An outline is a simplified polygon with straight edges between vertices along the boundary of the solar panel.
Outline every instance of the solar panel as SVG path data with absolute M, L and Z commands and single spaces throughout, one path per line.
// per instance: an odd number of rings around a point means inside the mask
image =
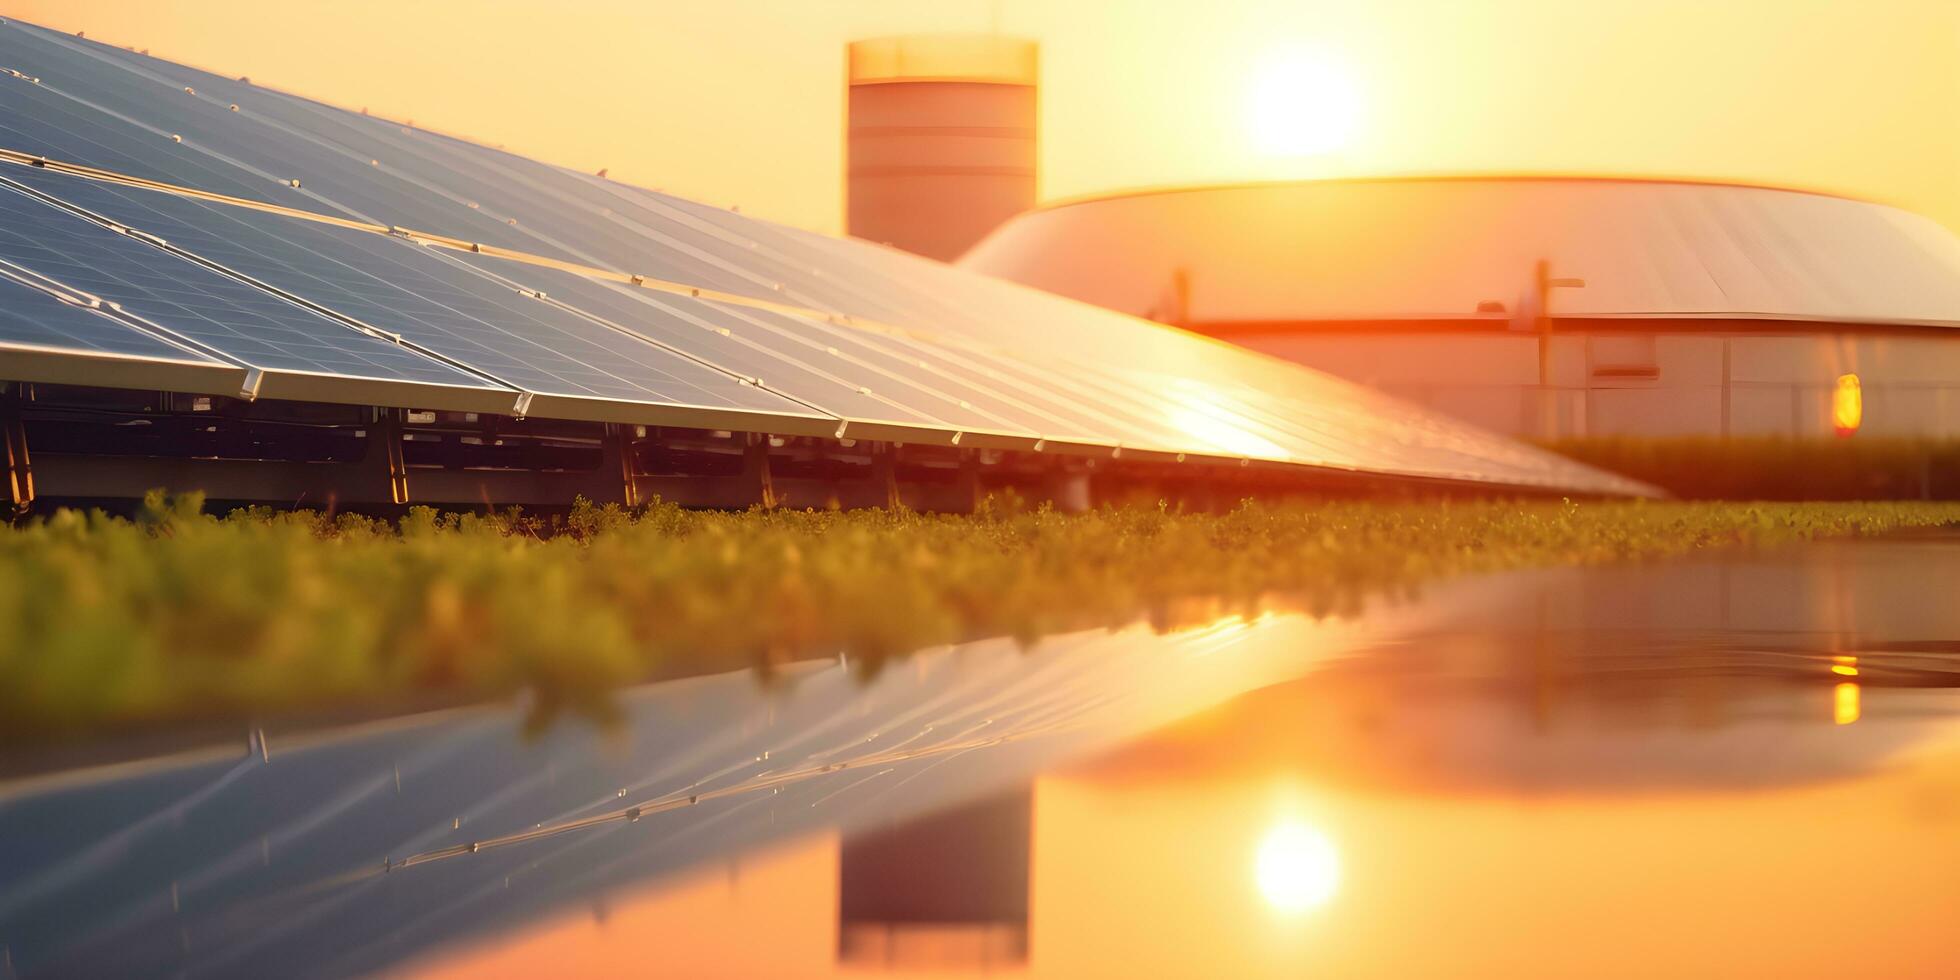
M 37 76 L 41 101 L 65 112 L 95 107 L 130 121 L 124 129 L 150 128 L 143 142 L 169 145 L 174 167 L 200 166 L 222 178 L 173 181 L 205 190 L 387 224 L 441 224 L 458 236 L 515 247 L 533 244 L 528 238 L 511 233 L 500 223 L 462 205 L 442 201 L 438 190 L 407 183 L 305 132 L 274 130 L 243 115 L 209 92 L 209 84 L 189 85 L 102 53 L 102 48 L 62 36 L 36 35 L 30 28 L 0 28 L 0 62 Z M 43 154 L 67 162 L 116 169 L 93 158 L 90 146 Z M 255 91 L 248 87 L 200 74 L 198 81 Z M 60 149 L 70 141 L 52 141 Z
M 674 220 L 677 211 L 704 207 L 667 198 L 650 208 L 645 194 L 614 195 L 608 182 L 586 183 L 580 176 L 518 156 L 70 37 L 18 26 L 14 52 L 6 49 L 7 32 L 0 30 L 0 56 L 37 66 L 47 84 L 182 136 L 188 146 L 249 164 L 268 174 L 298 177 L 312 210 L 333 210 L 368 220 L 757 298 L 798 302 L 822 310 L 878 317 L 898 314 L 873 293 L 847 290 L 842 302 L 813 267 L 776 263 Z M 87 156 L 67 159 L 93 164 Z
M 602 408 L 600 418 L 652 421 L 631 405 L 686 406 L 817 419 L 822 413 L 738 380 L 735 376 L 654 346 L 488 280 L 422 246 L 385 236 L 168 194 L 38 171 L 26 171 L 19 179 L 60 198 L 162 238 L 176 246 L 256 280 L 435 351 L 522 390 L 555 398 L 622 403 Z M 804 426 L 827 434 L 835 424 Z
M 909 310 L 899 296 L 882 288 L 888 284 L 867 278 L 860 269 L 838 265 L 831 257 L 811 248 L 789 229 L 724 209 L 584 174 L 573 174 L 558 168 L 545 168 L 564 181 L 580 184 L 602 193 L 615 209 L 644 216 L 643 220 L 693 232 L 692 240 L 753 268 L 770 281 L 783 283 L 782 293 L 816 308 L 891 322 L 904 322 Z
M 581 197 L 589 209 L 602 207 L 616 218 L 630 213 L 634 223 L 684 229 L 691 245 L 719 252 L 718 260 L 733 262 L 738 255 L 763 273 L 758 279 L 786 284 L 780 291 L 750 287 L 736 292 L 762 299 L 814 300 L 814 306 L 901 324 L 938 327 L 949 311 L 908 284 L 869 266 L 839 262 L 793 232 L 717 209 L 547 167 L 477 146 L 472 150 L 505 159 L 512 168 L 528 165 L 539 186 L 582 187 L 584 192 L 564 190 L 561 197 Z M 1201 448 L 1225 456 L 1245 455 L 1217 443 L 1207 443 L 1167 418 L 1147 390 L 1121 385 L 1096 387 L 1078 383 L 1099 370 L 1092 364 L 1024 363 L 1010 350 L 992 346 L 954 351 L 915 334 L 877 337 L 889 365 L 901 373 L 925 377 L 941 364 L 951 364 L 948 386 L 979 383 L 1021 403 L 1019 423 L 1054 439 L 1072 438 L 1091 443 Z M 1229 428 L 1258 428 L 1250 420 L 1211 421 L 1203 427 L 1236 446 L 1260 445 L 1262 456 L 1286 458 L 1289 454 Z M 752 312 L 746 314 L 775 325 L 809 318 Z M 857 274 L 864 282 L 821 274 L 825 266 Z M 911 352 L 926 353 L 926 364 L 907 358 Z M 469 147 L 459 142 L 422 133 L 424 138 Z M 985 338 L 984 328 L 972 333 Z
M 314 210 L 330 209 L 371 221 L 619 269 L 627 267 L 712 288 L 738 287 L 739 273 L 709 264 L 630 231 L 608 228 L 560 205 L 545 192 L 479 160 L 444 151 L 443 142 L 383 120 L 365 118 L 232 80 L 58 35 L 35 34 L 28 28 L 14 31 L 11 50 L 7 31 L 0 31 L 0 64 L 10 58 L 42 76 L 43 85 L 182 136 L 185 145 L 278 177 L 298 179 Z
M 1396 425 L 1435 417 L 1380 394 L 1233 347 L 1168 328 L 1137 331 L 1133 320 L 986 278 L 964 275 L 956 269 L 883 247 L 779 228 L 779 237 L 819 255 L 832 267 L 854 268 L 868 282 L 907 307 L 902 315 L 955 335 L 1047 352 L 1053 365 L 1064 366 L 1069 380 L 1116 399 L 1144 398 L 1146 404 L 1176 417 L 1182 430 L 1214 428 L 1220 411 L 1242 414 L 1225 406 L 1224 394 L 1254 391 L 1284 406 L 1275 419 L 1252 413 L 1227 423 L 1246 433 L 1217 432 L 1230 442 L 1251 445 L 1270 442 L 1302 460 L 1324 459 L 1316 448 L 1349 442 L 1333 430 L 1333 417 L 1349 411 L 1357 400 L 1368 405 L 1371 423 Z M 1162 378 L 1198 379 L 1217 395 L 1196 404 L 1178 408 Z M 1070 328 L 1064 333 L 1043 328 L 1057 318 L 1065 318 Z
M 299 206 L 306 201 L 278 185 L 211 158 L 171 138 L 171 132 L 149 130 L 129 119 L 121 118 L 57 93 L 27 73 L 13 74 L 6 54 L 0 51 L 0 147 L 57 160 L 77 162 L 123 174 L 235 196 Z M 24 35 L 17 27 L 0 27 L 0 41 L 17 41 Z
M 100 355 L 176 360 L 188 363 L 219 363 L 196 352 L 144 333 L 114 317 L 110 312 L 60 297 L 55 291 L 30 285 L 31 279 L 0 267 L 0 344 Z
M 734 374 L 754 379 L 764 387 L 848 420 L 946 429 L 1014 429 L 1014 422 L 960 406 L 959 399 L 916 384 L 914 379 L 882 373 L 846 352 L 863 352 L 864 344 L 849 336 L 831 336 L 815 323 L 795 330 L 810 340 L 787 340 L 782 328 L 757 322 L 742 311 L 701 299 L 604 281 L 559 270 L 490 256 L 460 253 L 457 259 L 471 266 L 544 292 L 548 297 L 666 347 L 687 352 Z M 1028 442 L 1038 436 L 1024 431 Z M 826 353 L 823 341 L 833 341 Z
M 865 243 L 804 232 L 24 25 L 0 27 L 0 61 L 44 81 L 0 76 L 22 99 L 0 102 L 0 145 L 202 190 L 372 221 L 679 286 L 683 292 L 647 290 L 526 260 L 464 253 L 265 212 L 40 174 L 35 179 L 227 268 L 377 329 L 537 396 L 532 413 L 621 421 L 673 410 L 719 411 L 777 432 L 834 433 L 839 418 L 920 441 L 952 441 L 956 432 L 1024 448 L 1034 440 L 1217 457 L 1253 457 L 1335 468 L 1503 483 L 1631 488 L 1628 484 L 1319 374 L 1246 351 Z
M 513 403 L 496 384 L 377 337 L 370 336 L 258 288 L 216 273 L 140 240 L 70 213 L 14 187 L 0 185 L 0 258 L 154 323 L 184 341 L 237 363 L 270 372 L 477 390 L 466 402 L 479 408 Z M 259 392 L 269 397 L 287 397 L 283 382 L 273 381 Z M 54 174 L 20 171 L 38 183 L 48 183 Z
M 32 274 L 0 263 L 0 373 L 10 380 L 87 385 L 161 386 L 183 391 L 222 394 L 238 393 L 247 372 L 147 332 L 104 307 L 87 305 L 88 299 L 66 292 Z

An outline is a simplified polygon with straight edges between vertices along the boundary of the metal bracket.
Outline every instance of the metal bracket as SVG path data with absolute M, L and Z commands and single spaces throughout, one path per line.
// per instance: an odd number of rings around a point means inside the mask
M 886 443 L 874 450 L 872 458 L 873 476 L 884 498 L 884 506 L 891 510 L 897 510 L 903 506 L 902 497 L 896 473 L 896 467 L 899 447 L 890 443 Z
M 628 508 L 633 508 L 639 505 L 636 465 L 634 454 L 634 439 L 632 427 L 624 424 L 608 424 L 607 437 L 610 442 L 610 450 L 617 457 L 621 484 L 621 503 Z
M 380 416 L 370 435 L 370 440 L 375 440 L 384 454 L 391 503 L 399 505 L 408 503 L 410 498 L 403 442 L 403 429 L 405 410 L 398 408 L 384 408 L 379 410 Z
M 747 441 L 744 452 L 743 482 L 752 491 L 754 499 L 765 509 L 774 509 L 779 504 L 774 487 L 769 458 L 769 438 L 765 433 L 747 433 Z
M 4 458 L 10 499 L 15 515 L 24 514 L 32 505 L 35 498 L 34 479 L 23 420 L 18 405 L 21 395 L 10 393 L 0 399 L 0 430 L 4 430 Z

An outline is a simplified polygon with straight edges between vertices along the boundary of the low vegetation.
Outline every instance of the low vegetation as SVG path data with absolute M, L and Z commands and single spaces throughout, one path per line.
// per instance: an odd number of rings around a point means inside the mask
M 661 503 L 635 511 L 583 505 L 547 522 L 516 513 L 446 515 L 418 507 L 400 521 L 259 510 L 205 516 L 199 497 L 153 495 L 135 520 L 68 510 L 0 532 L 0 741 L 23 744 L 196 720 L 242 720 L 280 713 L 493 699 L 528 691 L 539 723 L 565 710 L 605 719 L 614 688 L 654 676 L 846 654 L 865 671 L 916 648 L 957 640 L 1129 623 L 1145 615 L 1162 627 L 1281 604 L 1321 615 L 1346 611 L 1367 595 L 1404 590 L 1440 576 L 1520 566 L 1656 558 L 1704 549 L 1960 523 L 1960 504 L 1430 503 L 1249 503 L 1224 514 L 1181 514 L 1158 507 L 1121 507 L 1073 515 L 997 501 L 970 517 L 875 511 L 692 512 Z

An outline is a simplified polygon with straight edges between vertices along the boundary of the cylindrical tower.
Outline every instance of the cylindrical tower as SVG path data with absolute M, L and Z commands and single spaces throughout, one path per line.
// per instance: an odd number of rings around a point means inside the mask
M 1036 93 L 1038 50 L 1036 43 L 987 35 L 913 35 L 862 40 L 849 45 L 846 230 L 854 236 L 885 243 L 937 259 L 951 261 L 1004 220 L 1033 206 L 1036 193 Z

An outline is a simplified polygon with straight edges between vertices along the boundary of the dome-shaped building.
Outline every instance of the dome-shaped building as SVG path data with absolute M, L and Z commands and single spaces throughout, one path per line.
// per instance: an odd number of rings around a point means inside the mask
M 1891 435 L 1960 436 L 1960 238 L 1930 219 L 1887 206 L 1814 193 L 1725 184 L 1594 178 L 1397 178 L 1202 187 L 1099 197 L 1037 209 L 1010 220 L 961 259 L 961 265 L 1120 311 L 1147 316 L 1357 380 L 1498 430 L 1531 436 L 1735 434 L 1809 436 L 1860 430 Z

